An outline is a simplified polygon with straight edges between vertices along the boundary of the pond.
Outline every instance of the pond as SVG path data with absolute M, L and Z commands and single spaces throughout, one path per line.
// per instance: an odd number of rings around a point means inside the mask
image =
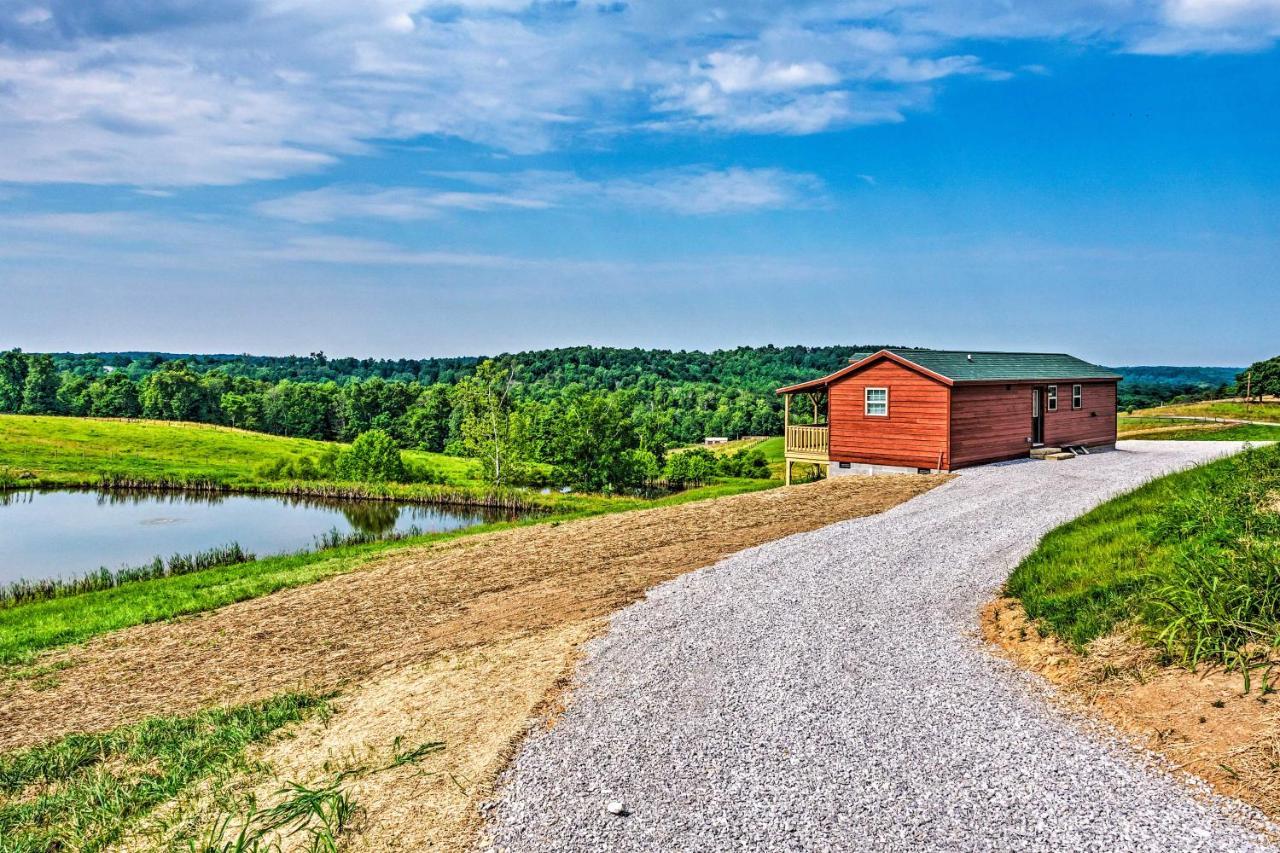
M 155 557 L 196 553 L 234 542 L 261 557 L 315 546 L 317 537 L 333 532 L 384 535 L 418 530 L 424 533 L 451 531 L 488 522 L 514 519 L 516 513 L 478 508 L 412 504 L 381 501 L 312 499 L 295 497 L 182 492 L 51 490 L 0 491 L 0 585 L 21 578 L 29 580 L 77 576 L 104 566 L 111 569 L 147 563 Z

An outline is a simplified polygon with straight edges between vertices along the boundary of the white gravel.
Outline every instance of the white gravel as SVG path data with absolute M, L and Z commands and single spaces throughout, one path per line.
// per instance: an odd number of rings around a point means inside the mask
M 1102 501 L 1162 473 L 1232 451 L 1235 443 L 1134 441 L 1119 450 L 1064 462 L 1019 462 L 970 470 L 952 482 L 883 514 L 841 523 L 742 552 L 657 588 L 645 600 L 616 614 L 609 634 L 593 645 L 567 711 L 553 728 L 530 736 L 513 765 L 490 814 L 488 845 L 509 851 L 590 850 L 1267 850 L 1256 813 L 1165 773 L 1156 760 L 1047 702 L 1043 683 L 986 654 L 975 634 L 976 612 L 1044 533 Z M 609 803 L 625 803 L 624 815 L 610 814 Z

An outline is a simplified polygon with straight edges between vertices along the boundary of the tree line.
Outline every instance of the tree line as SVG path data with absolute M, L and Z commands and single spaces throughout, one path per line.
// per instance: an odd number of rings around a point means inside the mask
M 817 347 L 746 347 L 710 352 L 578 347 L 509 354 L 493 358 L 391 359 L 330 359 L 320 352 L 301 357 L 214 355 L 176 356 L 157 353 L 28 354 L 15 349 L 0 354 L 0 412 L 196 421 L 294 437 L 350 442 L 374 430 L 397 446 L 476 458 L 491 482 L 533 482 L 550 466 L 559 480 L 582 488 L 605 489 L 663 479 L 698 482 L 710 463 L 685 460 L 668 469 L 668 449 L 699 442 L 706 436 L 776 435 L 782 431 L 782 406 L 773 389 L 837 370 L 855 353 L 877 350 L 881 345 Z M 1197 395 L 1234 393 L 1229 370 L 1218 368 L 1132 367 L 1120 389 L 1122 409 Z M 1253 365 L 1253 392 L 1275 394 L 1276 358 Z
M 369 469 L 355 468 L 359 454 L 321 456 L 288 463 L 293 467 L 263 474 L 301 479 L 337 477 L 349 479 L 430 480 L 431 472 L 402 466 L 386 445 L 476 458 L 483 478 L 496 484 L 569 485 L 598 492 L 670 483 L 682 486 L 704 482 L 713 475 L 768 476 L 768 466 L 760 455 L 669 460 L 669 449 L 699 441 L 706 435 L 772 435 L 781 431 L 781 412 L 773 394 L 703 382 L 637 381 L 603 389 L 601 375 L 569 371 L 538 372 L 510 358 L 475 363 L 451 383 L 366 377 L 323 381 L 275 380 L 238 375 L 224 363 L 199 369 L 185 359 L 167 360 L 140 369 L 101 364 L 94 370 L 68 368 L 66 358 L 11 350 L 0 354 L 0 412 L 172 420 L 217 424 L 291 437 L 357 442 L 355 448 L 378 446 L 381 462 Z

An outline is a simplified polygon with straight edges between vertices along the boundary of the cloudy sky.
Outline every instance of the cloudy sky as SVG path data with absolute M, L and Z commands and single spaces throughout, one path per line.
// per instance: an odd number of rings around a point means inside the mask
M 580 343 L 703 348 L 741 344 L 889 341 L 925 346 L 1068 350 L 1109 363 L 1244 363 L 1280 350 L 1280 0 L 879 0 L 543 2 L 516 0 L 0 0 L 0 347 L 386 355 L 468 354 Z

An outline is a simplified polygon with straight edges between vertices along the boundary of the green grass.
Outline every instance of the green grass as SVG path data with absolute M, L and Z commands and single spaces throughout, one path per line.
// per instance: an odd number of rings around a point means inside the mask
M 1231 666 L 1252 664 L 1280 641 L 1280 446 L 1272 445 L 1155 480 L 1051 532 L 1009 578 L 1008 593 L 1021 599 L 1028 615 L 1078 649 L 1125 624 L 1133 624 L 1172 660 L 1188 665 L 1209 661 Z
M 1138 435 L 1133 437 L 1148 440 L 1209 441 L 1280 441 L 1280 424 L 1274 426 L 1250 424 L 1228 425 L 1208 422 L 1200 423 L 1147 416 L 1122 416 L 1118 419 L 1119 438 L 1124 439 L 1133 433 L 1146 430 L 1161 430 L 1147 435 Z
M 288 694 L 242 707 L 208 709 L 189 716 L 157 717 L 98 734 L 72 734 L 50 743 L 0 756 L 0 850 L 9 853 L 62 850 L 93 851 L 105 849 L 121 839 L 135 821 L 206 779 L 247 769 L 244 750 L 288 725 L 327 711 L 328 698 L 306 694 Z
M 1262 403 L 1247 404 L 1239 400 L 1217 400 L 1193 403 L 1177 404 L 1147 409 L 1136 410 L 1132 413 L 1137 416 L 1187 416 L 1275 422 L 1280 423 L 1280 401 L 1268 400 Z
M 0 415 L 0 473 L 7 469 L 11 478 L 30 473 L 42 485 L 83 484 L 106 476 L 144 480 L 210 480 L 234 486 L 253 487 L 261 484 L 262 478 L 255 473 L 262 466 L 280 459 L 293 461 L 306 456 L 317 457 L 327 450 L 344 446 L 328 442 L 282 437 L 204 424 L 40 416 Z M 472 476 L 474 465 L 472 460 L 419 451 L 404 451 L 405 460 L 427 466 L 453 485 L 480 485 Z

